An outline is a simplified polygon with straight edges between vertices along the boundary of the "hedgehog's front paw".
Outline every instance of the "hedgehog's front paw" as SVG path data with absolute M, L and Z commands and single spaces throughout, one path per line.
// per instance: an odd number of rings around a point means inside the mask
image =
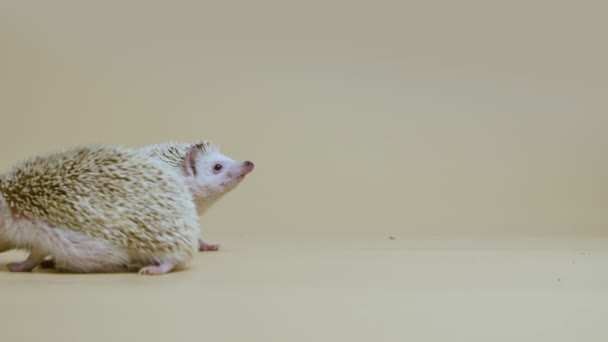
M 170 263 L 163 263 L 163 264 L 156 266 L 149 266 L 141 268 L 138 273 L 141 275 L 162 275 L 170 272 L 174 267 L 174 265 Z
M 203 241 L 199 239 L 199 251 L 217 251 L 220 249 L 220 245 L 218 244 L 210 244 Z

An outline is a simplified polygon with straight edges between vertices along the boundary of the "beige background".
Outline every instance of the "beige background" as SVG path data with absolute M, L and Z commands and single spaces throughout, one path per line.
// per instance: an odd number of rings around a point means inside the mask
M 175 340 L 386 341 L 474 340 L 537 341 L 606 340 L 607 275 L 608 133 L 608 28 L 605 5 L 595 2 L 501 2 L 275 1 L 0 1 L 0 169 L 4 170 L 28 155 L 85 143 L 114 143 L 138 146 L 170 140 L 214 139 L 231 158 L 256 162 L 254 174 L 203 219 L 205 238 L 224 244 L 221 252 L 199 255 L 189 271 L 152 279 L 128 275 L 63 276 L 39 272 L 23 275 L 0 272 L 0 298 L 5 308 L 0 316 L 0 334 L 8 341 L 44 339 L 56 341 Z M 0 256 L 3 263 L 23 256 L 10 252 Z

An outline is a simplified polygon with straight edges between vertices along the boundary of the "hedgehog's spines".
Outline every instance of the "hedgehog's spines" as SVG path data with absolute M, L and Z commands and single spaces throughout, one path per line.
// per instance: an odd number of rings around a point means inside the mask
M 199 231 L 198 220 L 192 196 L 174 168 L 139 151 L 112 145 L 85 145 L 55 153 L 51 153 L 30 158 L 16 165 L 8 172 L 0 177 L 0 193 L 7 206 L 21 217 L 26 217 L 32 221 L 42 222 L 51 229 L 46 232 L 52 235 L 53 229 L 59 229 L 58 234 L 73 232 L 94 239 L 100 239 L 125 250 L 136 263 L 160 262 L 167 257 L 184 262 L 197 251 Z M 16 241 L 15 245 L 31 244 L 32 242 Z
M 166 164 L 179 169 L 183 166 L 184 160 L 190 151 L 194 148 L 199 149 L 200 155 L 204 156 L 214 152 L 219 152 L 219 146 L 209 140 L 202 139 L 193 143 L 179 142 L 171 142 L 160 144 L 144 146 L 140 150 L 148 155 L 158 159 Z
M 200 149 L 203 155 L 204 155 L 211 152 L 218 152 L 219 150 L 219 146 L 208 140 L 202 139 L 192 145 L 196 146 L 195 147 Z

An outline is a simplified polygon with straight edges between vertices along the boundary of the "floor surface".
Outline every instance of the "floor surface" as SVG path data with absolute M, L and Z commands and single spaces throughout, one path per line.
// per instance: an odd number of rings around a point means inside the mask
M 8 273 L 3 266 L 0 272 L 0 302 L 4 307 L 0 314 L 0 330 L 5 341 L 186 341 L 553 341 L 607 341 L 608 327 L 604 322 L 608 314 L 608 275 L 604 266 L 608 261 L 607 238 L 547 238 L 489 239 L 411 238 L 380 236 L 300 238 L 296 240 L 277 238 L 242 239 L 228 236 L 222 238 L 222 251 L 205 252 L 196 257 L 190 269 L 159 277 L 130 274 L 91 275 L 67 275 L 38 270 L 27 274 Z M 19 252 L 0 254 L 1 264 L 22 258 Z

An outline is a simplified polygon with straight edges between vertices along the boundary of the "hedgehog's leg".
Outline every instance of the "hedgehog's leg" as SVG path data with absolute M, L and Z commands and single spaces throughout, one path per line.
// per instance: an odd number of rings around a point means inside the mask
M 8 269 L 12 272 L 29 272 L 37 266 L 43 261 L 47 254 L 36 248 L 33 248 L 30 253 L 28 257 L 25 261 L 18 263 L 10 263 L 7 265 Z
M 210 244 L 205 242 L 200 239 L 199 240 L 199 251 L 215 251 L 219 250 L 220 246 L 219 244 Z
M 176 266 L 172 263 L 168 262 L 164 262 L 159 265 L 155 266 L 150 266 L 144 267 L 139 270 L 139 274 L 146 275 L 162 275 L 170 272 Z

